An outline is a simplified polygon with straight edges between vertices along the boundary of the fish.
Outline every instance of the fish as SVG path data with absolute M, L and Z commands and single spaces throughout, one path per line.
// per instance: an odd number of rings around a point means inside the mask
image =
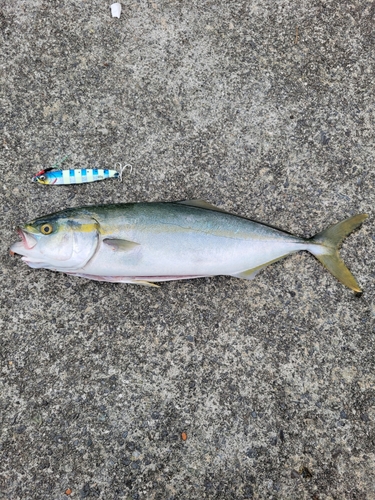
M 103 169 L 80 169 L 56 170 L 52 167 L 39 171 L 32 179 L 32 181 L 44 185 L 64 185 L 88 183 L 102 180 L 110 178 L 120 178 L 120 173 L 115 170 Z
M 302 238 L 268 225 L 231 213 L 201 200 L 185 200 L 174 202 L 154 202 L 124 203 L 70 208 L 48 215 L 39 217 L 17 228 L 21 239 L 10 247 L 11 252 L 21 255 L 24 262 L 32 268 L 43 268 L 93 280 L 120 283 L 130 283 L 157 287 L 158 282 L 225 275 L 249 280 L 254 278 L 265 267 L 289 255 L 302 250 L 310 252 L 341 282 L 355 292 L 360 293 L 362 289 L 339 255 L 339 248 L 343 240 L 367 218 L 368 214 L 358 214 L 331 226 L 311 238 Z

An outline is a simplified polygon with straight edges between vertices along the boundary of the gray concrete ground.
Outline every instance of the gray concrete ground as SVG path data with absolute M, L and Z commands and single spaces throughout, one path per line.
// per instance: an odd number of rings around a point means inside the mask
M 375 3 L 357 0 L 124 1 L 121 19 L 111 19 L 108 3 L 97 0 L 0 0 L 1 60 L 1 288 L 0 499 L 8 499 L 314 499 L 375 499 L 374 222 L 374 146 Z M 355 213 L 368 212 L 371 218 L 343 244 L 342 254 L 365 291 L 360 298 L 341 285 L 308 253 L 297 254 L 266 269 L 252 282 L 223 277 L 168 283 L 157 289 L 94 282 L 42 270 L 32 270 L 8 252 L 17 224 L 64 207 L 120 201 L 173 200 L 198 197 L 231 211 L 307 236 Z M 116 181 L 72 187 L 42 187 L 29 182 L 34 173 L 70 152 L 66 167 L 113 167 L 117 162 L 133 164 L 122 184 Z

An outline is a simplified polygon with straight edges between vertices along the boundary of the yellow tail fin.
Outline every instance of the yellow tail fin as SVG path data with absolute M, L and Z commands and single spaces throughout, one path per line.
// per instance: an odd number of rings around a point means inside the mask
M 358 214 L 326 229 L 309 240 L 312 243 L 319 245 L 319 250 L 315 253 L 313 248 L 310 250 L 314 255 L 338 280 L 351 289 L 356 292 L 361 292 L 361 289 L 356 280 L 344 263 L 339 254 L 339 248 L 342 241 L 347 236 L 363 222 L 369 216 L 366 214 Z

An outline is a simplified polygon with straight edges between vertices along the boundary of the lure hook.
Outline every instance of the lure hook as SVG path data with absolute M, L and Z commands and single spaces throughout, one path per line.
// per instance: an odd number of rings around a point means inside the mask
M 124 170 L 128 167 L 130 167 L 130 175 L 132 172 L 132 168 L 133 168 L 131 164 L 125 164 L 123 167 L 122 164 L 120 162 L 116 162 L 118 163 L 115 163 L 115 170 L 118 167 L 120 169 L 120 173 L 119 178 L 120 182 L 122 182 L 122 175 Z

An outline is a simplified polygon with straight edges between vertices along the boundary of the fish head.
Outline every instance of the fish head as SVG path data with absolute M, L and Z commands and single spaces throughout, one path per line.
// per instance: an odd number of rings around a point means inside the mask
M 99 242 L 99 223 L 89 215 L 77 214 L 71 210 L 39 218 L 18 227 L 18 232 L 22 240 L 11 245 L 10 251 L 22 255 L 22 260 L 33 268 L 43 268 L 67 272 L 80 269 L 90 260 L 97 250 Z

